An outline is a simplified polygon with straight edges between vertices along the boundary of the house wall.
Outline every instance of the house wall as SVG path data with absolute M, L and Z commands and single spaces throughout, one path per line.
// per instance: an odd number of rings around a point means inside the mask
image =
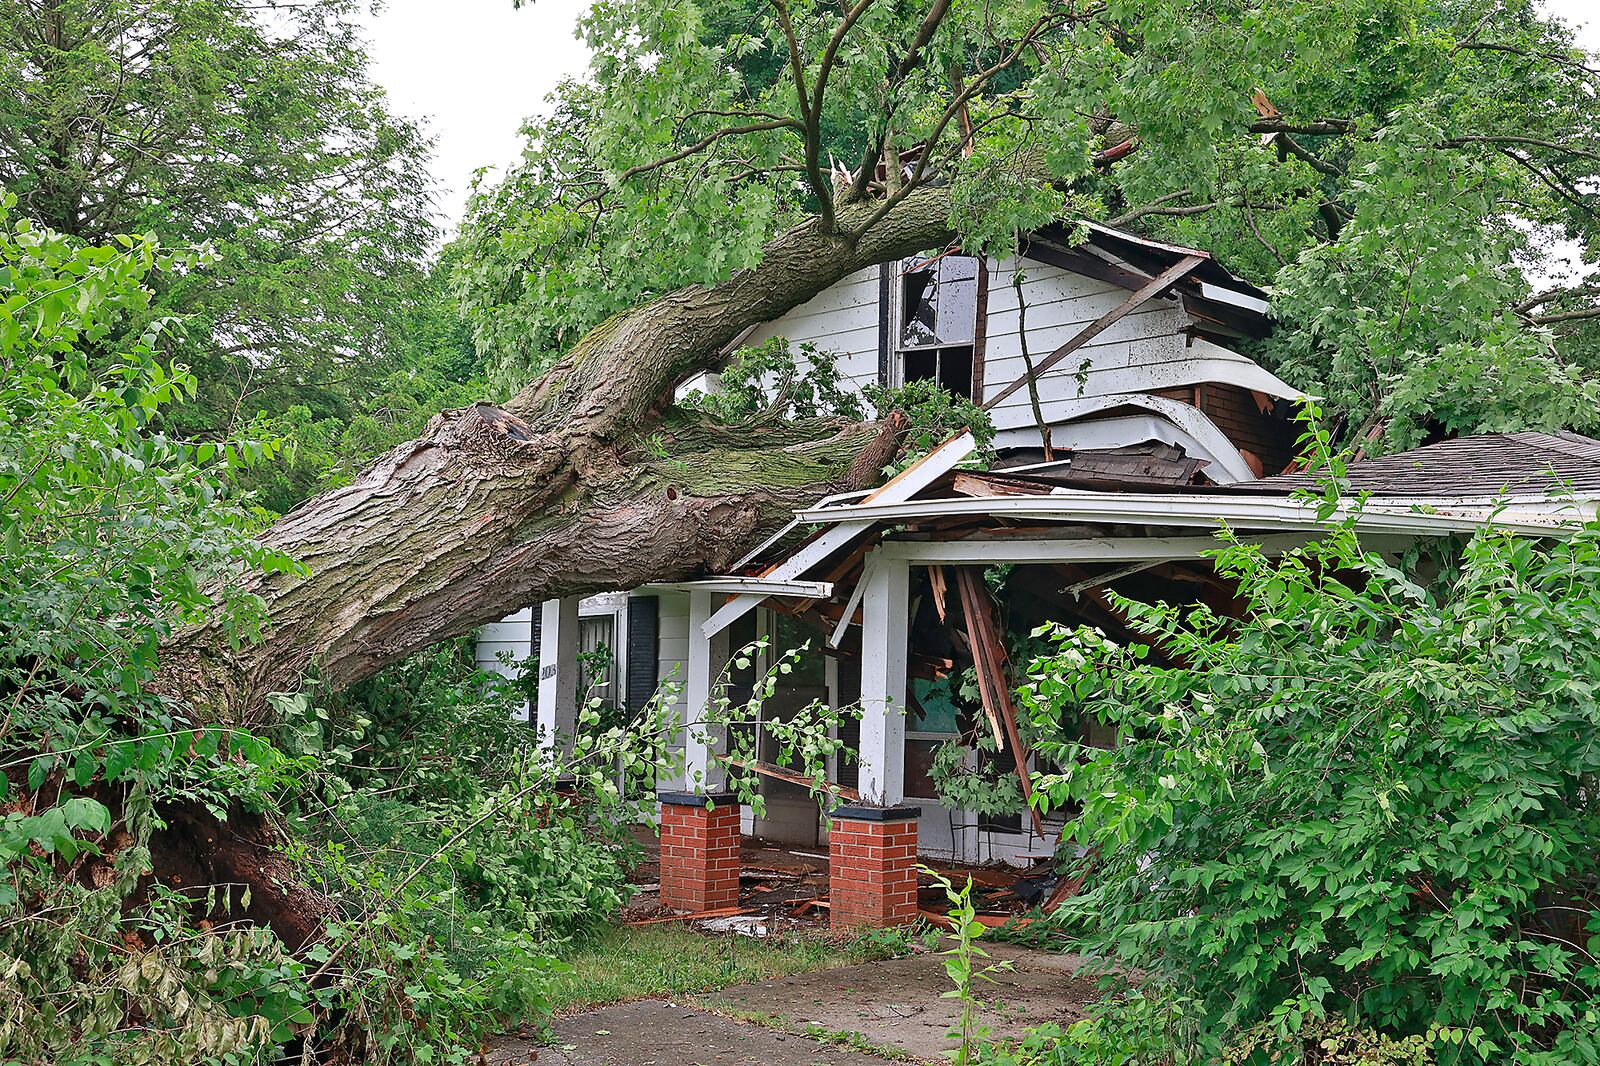
M 1290 397 L 1294 391 L 1243 355 L 1183 331 L 1192 324 L 1178 296 L 1154 300 L 1126 316 L 1040 378 L 1041 403 L 1056 446 L 1109 447 L 1155 438 L 1181 444 L 1193 455 L 1215 459 L 1208 472 L 1224 482 L 1249 478 L 1253 471 L 1230 443 L 1250 449 L 1271 469 L 1284 457 L 1285 444 L 1251 392 Z M 1004 259 L 988 263 L 986 319 L 982 331 L 982 399 L 992 398 L 1023 374 L 1016 281 L 1019 268 L 1030 356 L 1037 362 L 1128 298 L 1127 290 L 1033 260 Z M 834 354 L 842 382 L 858 391 L 880 381 L 880 270 L 874 267 L 855 273 L 782 316 L 755 329 L 742 343 L 755 346 L 777 336 Z M 1039 841 L 1030 834 L 977 830 L 975 817 L 924 797 L 910 800 L 922 807 L 920 838 L 925 852 L 969 861 L 1024 858 L 1049 852 L 1054 840 Z M 664 591 L 659 597 L 658 680 L 684 679 L 689 649 L 688 594 Z M 1034 446 L 1038 435 L 1027 389 L 1020 389 L 992 412 L 1003 444 Z M 816 826 L 805 811 L 775 805 L 759 829 L 778 837 L 791 830 L 795 841 L 816 841 Z M 523 612 L 485 628 L 477 655 L 486 669 L 528 621 L 531 612 Z M 685 738 L 681 730 L 668 741 L 680 763 Z M 662 788 L 684 787 L 680 770 L 659 782 Z M 747 808 L 742 812 L 745 832 L 758 828 Z M 714 378 L 685 385 L 686 389 L 715 387 Z M 671 706 L 681 717 L 686 710 L 681 692 Z M 889 323 L 899 321 L 891 306 Z
M 1121 319 L 1039 378 L 1037 390 L 1046 422 L 1063 428 L 1052 435 L 1057 446 L 1105 447 L 1127 442 L 1118 435 L 1139 431 L 1141 422 L 1130 422 L 1115 433 L 1102 423 L 1078 438 L 1067 424 L 1082 419 L 1103 419 L 1117 408 L 1117 399 L 1154 395 L 1186 404 L 1173 440 L 1194 454 L 1213 461 L 1210 472 L 1224 482 L 1252 476 L 1249 464 L 1228 453 L 1227 442 L 1250 449 L 1271 473 L 1281 469 L 1290 449 L 1247 397 L 1252 389 L 1271 397 L 1295 397 L 1295 390 L 1238 352 L 1183 332 L 1194 323 L 1177 296 L 1153 300 Z M 988 265 L 987 310 L 981 358 L 982 400 L 990 400 L 1024 375 L 1020 323 L 1026 322 L 1029 355 L 1036 364 L 1089 325 L 1122 304 L 1129 294 L 1124 289 L 1038 261 L 1012 257 Z M 787 314 L 754 330 L 745 343 L 758 344 L 778 335 L 835 354 L 842 381 L 858 390 L 879 382 L 879 279 L 877 267 L 855 273 Z M 1018 389 L 991 412 L 1002 445 L 1034 444 L 1036 422 L 1028 389 Z M 1195 405 L 1196 387 L 1216 384 L 1222 390 L 1206 406 Z M 1167 419 L 1169 412 L 1158 407 L 1148 418 Z M 1016 282 L 1020 268 L 1021 301 Z M 891 306 L 890 322 L 899 321 Z
M 788 339 L 793 347 L 808 343 L 837 356 L 837 367 L 842 378 L 857 391 L 878 382 L 879 309 L 879 268 L 875 266 L 853 274 L 782 316 L 757 328 L 744 343 L 753 347 L 778 336 Z
M 1032 260 L 1022 260 L 1021 310 L 1015 280 L 1020 265 L 1014 257 L 993 265 L 990 270 L 983 397 L 986 402 L 1024 375 L 1019 324 L 1025 320 L 1029 355 L 1036 364 L 1091 323 L 1125 302 L 1127 290 Z M 1152 301 L 1126 316 L 1038 379 L 1041 403 L 1149 390 L 1149 381 L 1176 382 L 1187 339 L 1180 332 L 1190 321 L 1175 297 Z M 1035 424 L 1027 388 L 1006 397 L 992 412 L 997 429 Z
M 536 653 L 536 614 L 538 606 L 521 610 L 499 621 L 489 623 L 482 627 L 474 649 L 475 663 L 480 670 L 515 679 L 521 676 L 520 664 Z M 525 703 L 516 716 L 518 720 L 529 721 L 532 708 Z

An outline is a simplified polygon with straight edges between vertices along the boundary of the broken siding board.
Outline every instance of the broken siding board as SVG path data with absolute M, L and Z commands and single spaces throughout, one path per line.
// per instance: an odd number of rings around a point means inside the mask
M 1131 294 L 1119 305 L 1076 333 L 1071 338 L 1035 364 L 1034 374 L 1042 374 L 1066 360 L 1078 350 L 1112 327 L 1129 314 L 1151 301 L 1164 295 L 1169 288 L 1205 260 L 1201 256 L 1189 256 L 1168 268 L 1142 288 Z M 992 407 L 1022 388 L 1032 374 L 1025 374 L 987 397 L 985 407 Z
M 957 568 L 957 577 L 966 629 L 978 679 L 982 705 L 994 730 L 997 748 L 1001 746 L 1001 729 L 1013 758 L 1022 796 L 1037 836 L 1044 837 L 1042 817 L 1031 801 L 1032 787 L 1028 762 L 1030 754 L 1021 739 L 1006 673 L 1003 637 L 995 618 L 995 607 L 990 601 L 979 573 L 971 566 Z
M 1081 412 L 1067 410 L 1090 402 L 1137 396 L 1182 403 L 1213 418 L 1219 425 L 1218 413 L 1236 420 L 1245 417 L 1252 432 L 1263 432 L 1268 426 L 1287 422 L 1275 416 L 1250 415 L 1236 406 L 1195 404 L 1194 386 L 1218 387 L 1267 392 L 1279 388 L 1277 380 L 1254 366 L 1243 363 L 1171 360 L 1166 362 L 1109 368 L 1090 368 L 1083 373 L 1040 377 L 1041 405 L 1047 419 L 1081 417 Z M 990 410 L 997 430 L 1033 424 L 1032 405 L 1014 395 Z M 1104 409 L 1104 403 L 1093 403 L 1095 409 Z

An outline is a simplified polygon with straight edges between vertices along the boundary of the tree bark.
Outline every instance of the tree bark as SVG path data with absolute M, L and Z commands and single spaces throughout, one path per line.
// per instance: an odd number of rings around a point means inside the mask
M 847 207 L 831 232 L 814 219 L 770 241 L 759 264 L 714 287 L 682 288 L 615 316 L 586 335 L 548 372 L 500 408 L 486 403 L 437 415 L 420 439 L 395 449 L 366 468 L 350 485 L 324 494 L 281 519 L 261 539 L 309 566 L 309 576 L 277 574 L 251 579 L 247 587 L 265 602 L 267 625 L 263 640 L 233 651 L 216 623 L 184 632 L 166 650 L 161 687 L 189 701 L 199 715 L 245 725 L 260 721 L 268 692 L 295 689 L 309 669 L 334 688 L 350 684 L 427 646 L 544 599 L 616 589 L 725 569 L 761 533 L 822 493 L 869 486 L 899 443 L 891 428 L 831 420 L 717 427 L 670 407 L 678 383 L 713 368 L 746 327 L 775 318 L 855 271 L 947 242 L 952 237 L 944 188 L 919 189 L 853 241 L 840 234 L 872 205 Z

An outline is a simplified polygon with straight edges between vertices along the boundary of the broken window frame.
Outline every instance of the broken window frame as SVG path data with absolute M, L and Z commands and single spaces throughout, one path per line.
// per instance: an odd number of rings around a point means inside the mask
M 890 317 L 893 385 L 898 386 L 932 377 L 950 391 L 973 399 L 981 381 L 980 353 L 985 296 L 983 281 L 984 265 L 981 258 L 952 252 L 908 257 L 897 264 L 891 294 L 893 305 Z M 917 313 L 908 294 L 917 278 L 932 277 L 933 283 L 920 291 L 932 290 L 931 315 L 921 315 L 923 336 L 907 335 Z M 912 361 L 932 358 L 931 368 L 923 368 L 913 375 L 907 371 Z M 940 293 L 953 294 L 958 303 L 954 318 L 948 310 L 941 316 L 941 303 L 948 305 L 952 297 Z M 970 322 L 962 305 L 970 301 Z

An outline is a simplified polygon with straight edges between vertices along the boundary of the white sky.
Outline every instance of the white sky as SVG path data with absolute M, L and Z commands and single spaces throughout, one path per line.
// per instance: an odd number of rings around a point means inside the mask
M 459 221 L 474 170 L 486 166 L 501 168 L 518 161 L 522 140 L 518 132 L 526 118 L 543 110 L 545 96 L 566 76 L 580 73 L 587 67 L 587 49 L 575 37 L 576 22 L 589 0 L 534 0 L 515 10 L 512 0 L 388 0 L 367 22 L 373 78 L 387 89 L 397 112 L 422 119 L 436 140 L 433 173 L 440 190 L 437 206 L 443 219 L 451 228 Z
M 545 97 L 563 77 L 584 71 L 588 52 L 574 35 L 577 19 L 589 0 L 533 0 L 516 10 L 511 0 L 387 0 L 368 24 L 374 78 L 387 89 L 399 112 L 424 119 L 436 142 L 433 171 L 440 190 L 438 208 L 443 219 L 451 228 L 460 218 L 473 172 L 483 166 L 502 168 L 517 161 L 522 142 L 518 131 L 526 118 L 543 110 Z M 1585 25 L 1579 40 L 1591 49 L 1600 48 L 1600 4 L 1595 0 L 1542 0 L 1546 9 Z

